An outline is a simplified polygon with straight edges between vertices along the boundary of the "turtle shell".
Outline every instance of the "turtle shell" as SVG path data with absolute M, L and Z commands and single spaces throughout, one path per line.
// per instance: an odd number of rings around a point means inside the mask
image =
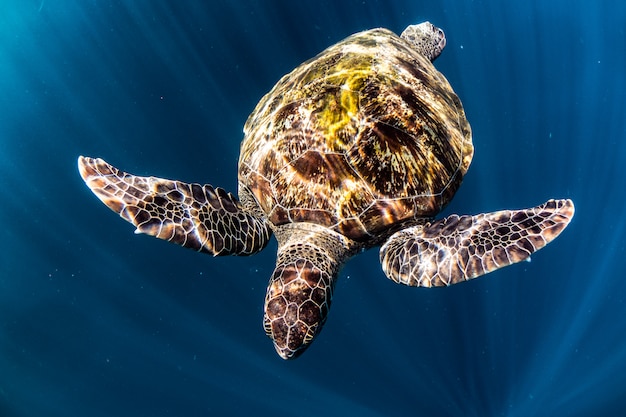
M 470 127 L 459 99 L 444 76 L 405 40 L 386 29 L 375 29 L 353 35 L 329 48 L 283 77 L 269 93 L 264 96 L 246 122 L 239 164 L 239 185 L 250 190 L 268 219 L 276 225 L 294 222 L 311 222 L 328 227 L 356 241 L 365 242 L 384 235 L 396 225 L 434 216 L 451 200 L 470 164 L 473 153 Z

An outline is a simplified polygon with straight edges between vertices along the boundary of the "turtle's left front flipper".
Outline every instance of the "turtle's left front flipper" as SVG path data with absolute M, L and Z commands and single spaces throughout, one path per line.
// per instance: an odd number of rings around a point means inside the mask
M 549 200 L 545 204 L 525 210 L 508 210 L 472 216 L 461 216 L 453 215 L 427 225 L 411 227 L 393 234 L 380 250 L 380 257 L 384 272 L 393 281 L 407 285 L 428 287 L 450 285 L 477 277 L 500 268 L 529 258 L 532 253 L 540 249 L 557 237 L 569 223 L 574 213 L 574 206 L 571 200 Z
M 181 182 L 153 177 L 140 177 L 123 172 L 101 159 L 95 159 L 80 156 L 78 160 L 80 174 L 87 185 L 101 201 L 123 218 L 137 227 L 136 233 L 144 233 L 199 251 L 217 255 L 249 255 L 257 252 L 265 247 L 271 235 L 271 231 L 267 222 L 244 210 L 240 202 L 231 194 L 220 188 L 215 188 L 209 185 L 189 184 Z

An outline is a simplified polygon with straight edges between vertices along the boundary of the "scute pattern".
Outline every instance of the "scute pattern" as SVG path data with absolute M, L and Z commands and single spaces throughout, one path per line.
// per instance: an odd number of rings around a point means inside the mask
M 458 97 L 445 79 L 430 63 L 440 54 L 446 43 L 443 31 L 427 22 L 409 26 L 400 37 L 385 29 L 375 29 L 350 36 L 284 76 L 257 106 L 246 122 L 239 163 L 239 200 L 219 187 L 128 174 L 99 159 L 79 157 L 79 173 L 97 197 L 140 231 L 212 255 L 250 255 L 264 248 L 273 232 L 278 242 L 277 262 L 265 297 L 264 328 L 282 359 L 296 358 L 309 346 L 327 320 L 336 278 L 342 265 L 358 252 L 381 244 L 380 257 L 386 276 L 399 283 L 416 286 L 442 286 L 462 282 L 524 259 L 551 241 L 568 225 L 575 211 L 571 200 L 552 200 L 535 208 L 466 216 L 452 215 L 436 222 L 432 219 L 452 199 L 470 165 L 473 154 L 471 130 Z
M 272 223 L 278 225 L 290 222 L 311 222 L 326 226 L 357 241 L 368 242 L 388 229 L 390 225 L 410 219 L 433 216 L 451 200 L 469 166 L 473 153 L 470 128 L 459 100 L 447 81 L 430 62 L 404 40 L 386 29 L 375 29 L 354 35 L 331 47 L 285 76 L 259 103 L 245 125 L 240 160 L 240 182 L 249 188 Z
M 123 172 L 100 159 L 80 157 L 78 162 L 81 175 L 88 186 L 101 201 L 123 218 L 137 227 L 136 232 L 143 233 L 189 248 L 217 256 L 231 254 L 248 255 L 256 253 L 265 247 L 271 235 L 271 229 L 266 221 L 257 218 L 243 210 L 239 201 L 231 194 L 209 185 L 190 184 L 153 177 L 140 177 Z
M 525 260 L 532 254 L 556 238 L 569 223 L 574 213 L 574 207 L 571 200 L 550 200 L 544 204 L 527 210 L 507 210 L 471 216 L 463 216 L 453 215 L 427 225 L 408 228 L 393 234 L 386 244 L 381 247 L 380 254 L 383 269 L 388 277 L 396 282 L 412 286 L 446 286 L 474 278 L 508 265 Z

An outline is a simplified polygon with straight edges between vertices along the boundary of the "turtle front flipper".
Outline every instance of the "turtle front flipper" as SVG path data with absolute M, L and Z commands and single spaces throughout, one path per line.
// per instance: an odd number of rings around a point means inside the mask
M 275 231 L 278 242 L 278 253 L 276 267 L 269 282 L 265 302 L 264 327 L 267 335 L 273 340 L 276 351 L 284 359 L 293 359 L 300 355 L 310 344 L 316 335 L 320 332 L 325 321 L 330 307 L 333 290 L 340 267 L 351 254 L 349 239 L 315 224 L 305 223 L 295 223 L 281 226 Z
M 81 156 L 78 160 L 79 171 L 86 184 L 102 202 L 125 219 L 137 227 L 136 233 L 143 233 L 199 251 L 216 255 L 249 255 L 257 252 L 265 247 L 271 235 L 271 231 L 267 222 L 246 211 L 235 197 L 221 189 L 207 185 L 191 184 L 153 177 L 142 177 L 129 174 L 119 170 L 101 159 L 95 159 Z
M 525 210 L 508 210 L 472 216 L 463 216 L 453 215 L 426 225 L 411 227 L 393 234 L 380 250 L 380 257 L 384 272 L 393 281 L 407 285 L 428 287 L 450 285 L 477 277 L 503 267 L 529 258 L 531 254 L 540 249 L 557 237 L 569 223 L 574 213 L 574 206 L 571 200 L 549 200 L 545 204 Z

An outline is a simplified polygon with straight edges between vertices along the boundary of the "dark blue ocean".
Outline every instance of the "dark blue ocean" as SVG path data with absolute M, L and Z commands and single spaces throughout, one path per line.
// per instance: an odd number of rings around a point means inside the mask
M 0 11 L 0 417 L 197 416 L 626 416 L 626 215 L 626 1 L 532 0 L 528 1 L 466 0 L 421 1 L 329 0 L 185 1 L 3 0 Z M 246 258 L 206 256 L 133 232 L 133 228 L 99 202 L 84 185 L 75 166 L 78 155 L 100 156 L 129 172 L 217 185 L 236 192 L 237 159 L 243 124 L 259 99 L 284 73 L 351 33 L 382 26 L 400 33 L 407 25 L 429 20 L 446 31 L 448 45 L 436 63 L 460 96 L 474 131 L 475 158 L 460 190 L 444 213 L 474 213 L 533 206 L 551 198 L 572 198 L 577 212 L 567 231 L 526 263 L 518 264 L 464 284 L 435 289 L 403 287 L 386 279 L 375 249 L 350 261 L 341 272 L 328 322 L 310 349 L 301 358 L 286 362 L 277 356 L 261 325 L 266 284 L 275 264 L 275 240 L 261 254 Z

